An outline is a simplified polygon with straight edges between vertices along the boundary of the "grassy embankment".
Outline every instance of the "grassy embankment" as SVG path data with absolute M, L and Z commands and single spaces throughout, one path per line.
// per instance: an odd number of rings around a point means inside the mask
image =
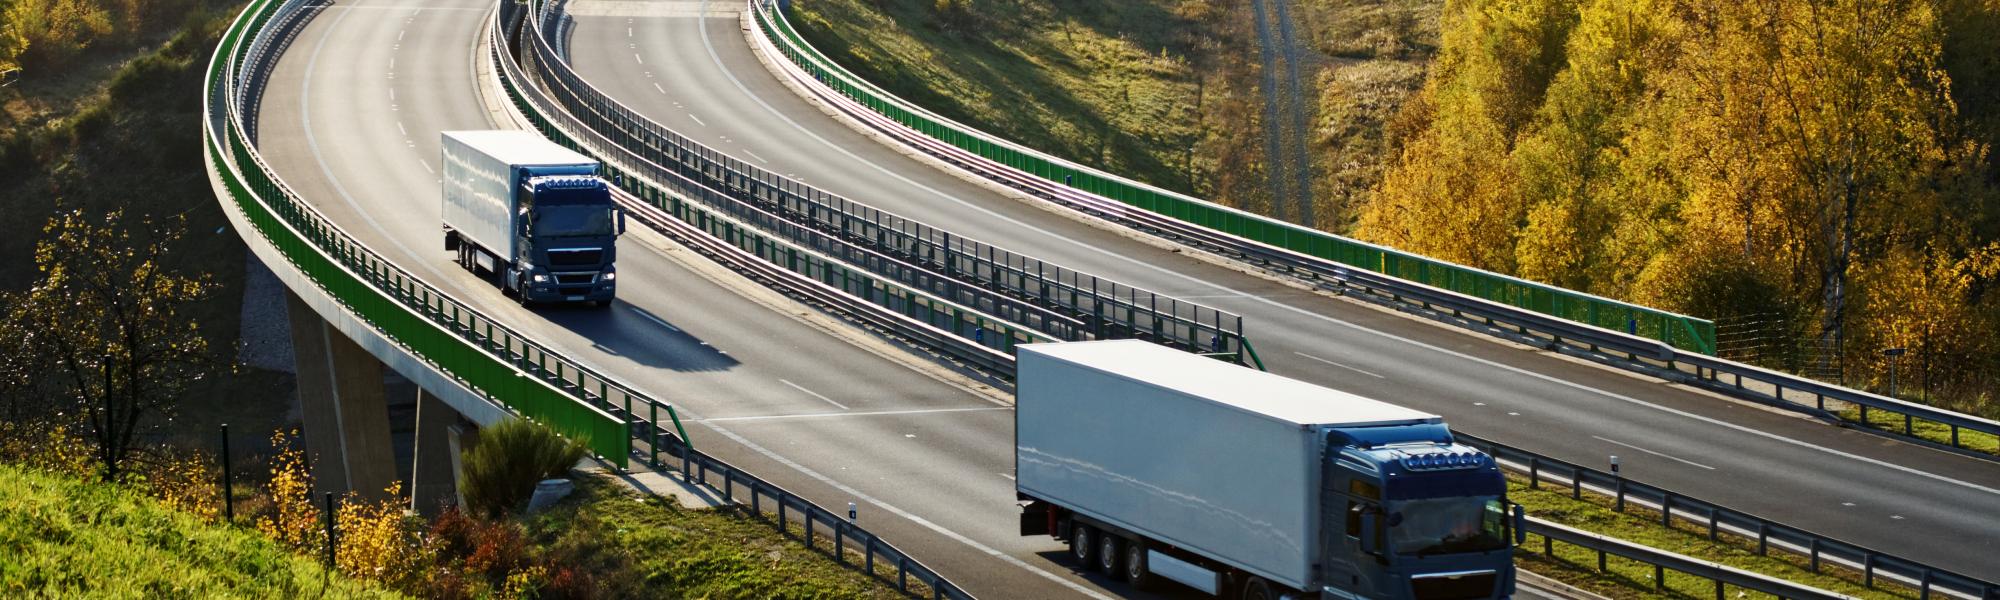
M 395 597 L 369 584 L 330 574 L 311 558 L 294 555 L 252 530 L 215 525 L 168 508 L 130 489 L 0 465 L 0 557 L 0 596 L 187 597 Z
M 600 476 L 581 478 L 578 493 L 556 509 L 528 521 L 528 535 L 544 548 L 594 547 L 596 551 L 565 554 L 591 557 L 592 563 L 571 565 L 598 575 L 604 597 L 774 598 L 896 598 L 893 566 L 878 562 L 878 579 L 870 580 L 858 570 L 837 564 L 830 555 L 831 541 L 822 529 L 812 549 L 804 545 L 802 528 L 792 527 L 789 537 L 780 535 L 761 517 L 740 506 L 690 511 L 659 497 L 641 497 Z M 859 564 L 859 556 L 849 556 L 850 563 Z

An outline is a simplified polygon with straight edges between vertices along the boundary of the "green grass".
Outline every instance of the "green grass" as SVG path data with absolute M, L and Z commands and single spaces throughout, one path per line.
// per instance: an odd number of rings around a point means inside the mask
M 1066 158 L 1168 188 L 1189 192 L 1196 178 L 1190 169 L 1214 170 L 1190 148 L 1214 135 L 1200 117 L 1201 106 L 1228 93 L 1215 81 L 1200 82 L 1195 63 L 1204 3 L 1155 0 L 1094 3 L 1062 3 L 1049 0 L 996 0 L 973 2 L 960 11 L 942 10 L 931 0 L 817 0 L 797 3 L 790 18 L 808 40 L 829 57 L 872 83 L 944 116 Z
M 394 597 L 388 593 L 338 575 L 329 577 L 315 560 L 294 555 L 253 531 L 211 524 L 167 508 L 133 490 L 36 472 L 10 465 L 0 465 L 0 597 L 243 597 L 247 598 L 332 597 Z
M 599 476 L 581 478 L 577 496 L 528 523 L 531 540 L 567 558 L 568 566 L 593 574 L 605 597 L 778 598 L 897 598 L 891 571 L 882 579 L 871 580 L 858 570 L 835 563 L 828 545 L 805 546 L 797 527 L 788 538 L 746 508 L 690 510 L 656 497 L 641 497 Z
M 1883 410 L 1869 409 L 1865 423 L 1858 405 L 1834 412 L 1843 421 L 1897 434 L 1904 434 L 1907 426 L 1909 435 L 1938 444 L 1952 445 L 1954 433 L 1950 425 L 1914 417 L 1906 423 L 1904 414 Z M 1958 446 L 1965 450 L 1987 454 L 2000 455 L 2000 438 L 1988 433 L 1959 429 L 1956 433 Z
M 1613 500 L 1587 492 L 1581 500 L 1572 499 L 1568 487 L 1544 482 L 1540 489 L 1528 489 L 1525 478 L 1510 476 L 1510 499 L 1523 505 L 1531 515 L 1569 526 L 1700 559 L 1860 598 L 1876 599 L 1917 598 L 1916 590 L 1877 582 L 1873 590 L 1862 586 L 1860 573 L 1822 562 L 1820 574 L 1811 572 L 1808 559 L 1776 550 L 1767 555 L 1756 554 L 1756 539 L 1724 533 L 1711 542 L 1705 528 L 1679 522 L 1672 529 L 1661 525 L 1659 512 L 1628 505 L 1623 512 L 1613 510 Z M 1554 561 L 1543 555 L 1544 539 L 1532 534 L 1516 556 L 1519 566 L 1587 590 L 1615 598 L 1713 598 L 1713 584 L 1709 579 L 1668 571 L 1664 590 L 1657 589 L 1652 566 L 1613 556 L 1607 560 L 1607 572 L 1598 572 L 1596 552 L 1557 542 Z M 1742 590 L 1731 587 L 1732 598 Z

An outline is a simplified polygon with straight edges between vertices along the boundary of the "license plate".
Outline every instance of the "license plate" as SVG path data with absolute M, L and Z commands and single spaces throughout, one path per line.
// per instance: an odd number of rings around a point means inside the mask
M 569 301 L 583 301 L 586 297 L 579 295 L 572 295 L 565 298 Z

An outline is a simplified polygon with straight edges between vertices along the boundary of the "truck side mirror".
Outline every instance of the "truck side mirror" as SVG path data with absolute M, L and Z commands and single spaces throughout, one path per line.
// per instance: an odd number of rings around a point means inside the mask
M 621 209 L 616 211 L 617 215 L 617 233 L 621 235 L 625 233 L 627 228 L 626 218 L 627 216 L 625 211 Z
M 1526 531 L 1525 511 L 1522 505 L 1516 503 L 1512 505 L 1512 520 L 1514 544 L 1519 545 L 1525 544 L 1527 532 Z
M 1372 511 L 1364 511 L 1360 516 L 1360 534 L 1359 538 L 1361 551 L 1366 554 L 1379 554 L 1380 550 L 1378 546 L 1379 523 L 1378 514 Z

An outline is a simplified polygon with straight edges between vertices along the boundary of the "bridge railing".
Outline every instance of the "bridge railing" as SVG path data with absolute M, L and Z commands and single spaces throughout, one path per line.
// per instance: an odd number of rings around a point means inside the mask
M 255 0 L 232 22 L 207 66 L 203 149 L 221 201 L 243 215 L 253 228 L 238 234 L 262 238 L 314 286 L 380 335 L 477 395 L 587 444 L 593 453 L 623 468 L 628 465 L 637 438 L 684 448 L 686 438 L 673 407 L 532 340 L 419 279 L 360 243 L 288 187 L 263 160 L 246 133 L 244 103 L 258 94 L 251 87 L 261 86 L 275 63 L 283 36 L 293 32 L 320 7 L 313 0 Z M 656 415 L 664 409 L 667 420 L 637 418 L 639 414 Z
M 747 0 L 757 26 L 756 42 L 768 53 L 781 57 L 777 66 L 832 106 L 907 145 L 1001 184 L 1145 232 L 1232 257 L 1333 290 L 1362 292 L 1362 298 L 1423 308 L 1474 325 L 1588 353 L 1613 364 L 1738 397 L 1829 418 L 1856 420 L 1915 441 L 1958 449 L 1969 448 L 1960 430 L 1980 432 L 2000 439 L 2000 422 L 1873 394 L 1715 357 L 1715 330 L 1711 322 L 1421 257 L 1263 217 L 1146 185 L 1066 161 L 942 117 L 886 92 L 841 67 L 807 43 L 788 21 L 779 1 Z M 1872 410 L 1902 416 L 1901 427 L 1884 427 L 1867 416 Z M 1858 406 L 1862 418 L 1852 419 L 1838 409 Z M 1981 457 L 2000 455 L 1998 447 L 1977 449 Z M 1924 435 L 1925 424 L 1936 424 L 1936 434 Z

